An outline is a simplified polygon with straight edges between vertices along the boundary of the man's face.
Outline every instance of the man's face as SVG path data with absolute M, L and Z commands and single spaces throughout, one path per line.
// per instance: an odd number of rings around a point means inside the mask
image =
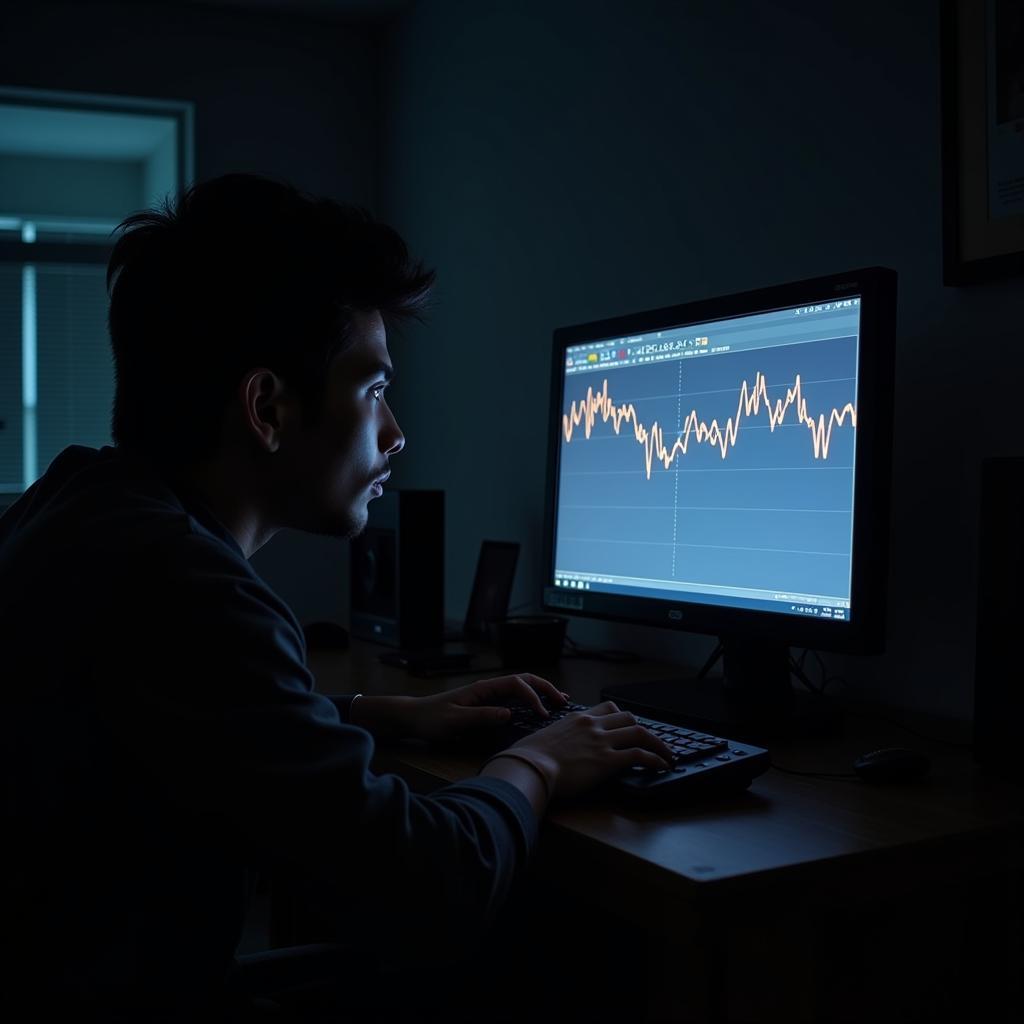
M 369 501 L 381 494 L 380 481 L 389 474 L 389 457 L 404 448 L 404 437 L 383 395 L 393 372 L 380 313 L 354 313 L 350 345 L 330 362 L 319 420 L 283 437 L 281 446 L 290 448 L 288 493 L 283 494 L 287 525 L 312 532 L 348 537 L 358 534 L 366 525 Z

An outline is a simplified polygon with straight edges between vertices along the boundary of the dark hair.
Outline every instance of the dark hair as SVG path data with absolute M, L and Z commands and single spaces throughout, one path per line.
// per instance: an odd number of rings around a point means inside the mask
M 287 182 L 246 174 L 229 174 L 187 188 L 173 208 L 168 198 L 160 208 L 135 213 L 124 220 L 108 265 L 109 327 L 115 370 L 112 435 L 116 444 L 176 466 L 198 460 L 214 451 L 224 412 L 243 373 L 255 366 L 267 366 L 296 389 L 312 422 L 319 416 L 327 367 L 333 357 L 347 345 L 353 311 L 379 310 L 387 323 L 420 315 L 436 274 L 411 260 L 405 243 L 393 229 L 374 220 L 367 210 L 304 194 Z

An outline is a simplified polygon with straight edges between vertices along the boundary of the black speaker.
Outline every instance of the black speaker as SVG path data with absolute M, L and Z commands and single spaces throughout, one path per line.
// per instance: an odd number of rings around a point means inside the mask
M 1024 536 L 1024 457 L 999 457 L 982 461 L 974 699 L 974 748 L 976 761 L 999 775 L 1018 780 L 1024 779 L 1024 762 L 1019 753 L 1019 736 L 1024 707 L 1024 694 L 1020 664 L 1022 620 L 1024 616 Z
M 444 629 L 444 492 L 431 490 L 393 490 L 370 502 L 367 528 L 350 543 L 350 631 L 353 636 L 408 650 L 413 650 L 442 645 Z

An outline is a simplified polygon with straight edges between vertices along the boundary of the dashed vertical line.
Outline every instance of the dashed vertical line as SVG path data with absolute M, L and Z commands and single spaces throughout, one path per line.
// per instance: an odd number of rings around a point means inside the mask
M 678 512 L 678 491 L 679 469 L 679 460 L 676 458 L 676 470 L 674 484 L 673 513 L 672 567 L 672 576 L 675 577 L 676 543 L 676 536 Z M 681 412 L 682 396 L 682 359 L 679 359 L 678 393 L 677 420 L 680 439 L 682 436 L 682 416 Z

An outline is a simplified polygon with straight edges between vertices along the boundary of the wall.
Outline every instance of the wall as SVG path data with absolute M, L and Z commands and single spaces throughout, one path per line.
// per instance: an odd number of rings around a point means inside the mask
M 961 718 L 970 715 L 979 460 L 985 455 L 1020 452 L 1020 432 L 1012 401 L 1001 400 L 1022 365 L 1017 341 L 1019 282 L 956 290 L 941 284 L 941 200 L 938 5 L 924 0 L 833 5 L 793 0 L 606 3 L 436 0 L 416 7 L 391 35 L 382 71 L 387 118 L 382 154 L 382 210 L 441 275 L 430 324 L 392 342 L 398 373 L 391 401 L 409 441 L 395 462 L 394 484 L 448 491 L 448 613 L 464 611 L 480 539 L 491 537 L 526 541 L 514 602 L 529 601 L 539 590 L 551 331 L 558 326 L 867 265 L 889 265 L 900 273 L 888 651 L 881 658 L 828 658 L 856 692 Z M 697 666 L 713 644 L 706 638 L 581 622 L 570 629 L 578 641 L 645 649 Z
M 231 11 L 164 3 L 44 3 L 0 6 L 0 36 L 5 42 L 0 78 L 3 85 L 188 100 L 195 102 L 196 179 L 242 170 L 285 178 L 306 190 L 373 207 L 376 197 L 377 42 L 368 26 L 332 24 L 288 14 Z M 342 541 L 284 532 L 254 557 L 254 564 L 303 619 L 347 617 L 347 545 Z
M 513 538 L 526 542 L 513 602 L 533 600 L 539 586 L 549 348 L 552 327 L 868 264 L 892 265 L 901 273 L 888 652 L 878 659 L 828 659 L 858 692 L 962 716 L 970 710 L 979 460 L 985 455 L 1020 452 L 1013 406 L 999 397 L 1018 368 L 1016 282 L 959 290 L 941 286 L 938 14 L 929 0 L 874 0 L 839 7 L 803 0 L 609 3 L 433 0 L 416 5 L 396 23 L 380 65 L 373 31 L 279 15 L 170 4 L 38 3 L 0 7 L 4 84 L 194 100 L 198 178 L 241 168 L 290 178 L 309 190 L 376 206 L 441 273 L 431 323 L 392 340 L 399 371 L 392 397 L 409 442 L 394 464 L 396 486 L 443 486 L 448 494 L 448 613 L 464 612 L 480 539 Z M 344 544 L 283 534 L 255 557 L 257 566 L 305 618 L 346 615 Z M 581 622 L 572 628 L 579 641 L 638 647 L 697 665 L 712 643 L 705 638 Z

